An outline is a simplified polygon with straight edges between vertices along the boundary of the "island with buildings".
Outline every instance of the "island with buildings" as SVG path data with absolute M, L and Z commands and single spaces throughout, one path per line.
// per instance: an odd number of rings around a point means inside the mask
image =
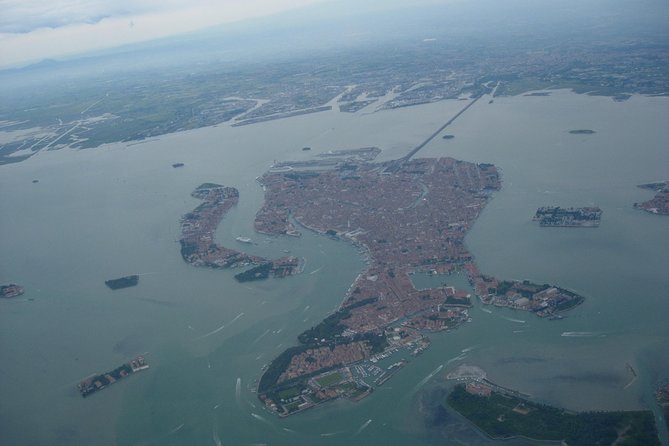
M 295 257 L 284 257 L 274 260 L 268 260 L 262 257 L 246 254 L 239 251 L 217 245 L 214 240 L 214 233 L 223 217 L 232 207 L 238 203 L 239 195 L 237 189 L 212 183 L 203 183 L 190 195 L 203 201 L 198 207 L 184 216 L 181 221 L 181 235 L 180 242 L 182 258 L 191 265 L 215 268 L 252 267 L 252 268 L 234 276 L 240 282 L 263 279 L 271 275 L 275 277 L 284 277 L 294 274 L 299 271 L 299 260 Z
M 540 207 L 536 212 L 533 220 L 539 222 L 540 226 L 545 227 L 598 227 L 600 223 L 602 211 L 599 207 L 565 208 L 557 206 L 547 206 L 545 207 Z
M 137 286 L 139 279 L 139 275 L 131 275 L 125 276 L 120 278 L 107 280 L 105 281 L 105 285 L 111 289 L 114 290 L 130 287 Z
M 100 374 L 95 374 L 83 380 L 77 385 L 77 389 L 84 398 L 132 374 L 150 368 L 143 356 L 138 356 L 111 371 Z
M 656 192 L 656 195 L 650 200 L 640 203 L 635 203 L 634 207 L 653 214 L 664 215 L 669 215 L 669 181 L 664 181 L 662 182 L 657 182 L 639 185 L 640 188 L 651 190 Z
M 15 284 L 9 284 L 5 285 L 0 285 L 0 297 L 5 298 L 11 298 L 19 296 L 23 294 L 25 290 L 22 286 Z
M 558 287 L 494 279 L 480 273 L 462 240 L 493 193 L 500 188 L 500 178 L 495 165 L 465 162 L 450 158 L 411 158 L 415 151 L 401 159 L 383 162 L 372 162 L 379 150 L 366 149 L 329 152 L 327 157 L 318 160 L 277 163 L 258 179 L 265 191 L 265 203 L 256 215 L 255 230 L 264 234 L 298 236 L 305 229 L 352 243 L 360 249 L 367 261 L 367 267 L 352 283 L 339 309 L 298 337 L 299 344 L 284 351 L 268 365 L 258 383 L 258 396 L 267 408 L 281 416 L 291 415 L 339 396 L 355 399 L 365 396 L 408 362 L 402 354 L 417 356 L 431 344 L 425 332 L 450 330 L 469 320 L 470 293 L 451 287 L 416 289 L 409 276 L 419 272 L 465 273 L 483 303 L 530 311 L 540 316 L 551 316 L 580 304 L 584 297 Z M 385 362 L 400 359 L 388 367 Z
M 447 375 L 447 379 L 458 381 L 437 410 L 445 410 L 443 406 L 448 406 L 459 413 L 491 438 L 497 440 L 508 440 L 519 437 L 541 442 L 552 442 L 574 446 L 588 446 L 598 444 L 660 445 L 657 428 L 653 414 L 650 410 L 597 412 L 576 412 L 536 402 L 528 395 L 497 385 L 486 378 L 486 373 L 477 366 L 462 365 Z

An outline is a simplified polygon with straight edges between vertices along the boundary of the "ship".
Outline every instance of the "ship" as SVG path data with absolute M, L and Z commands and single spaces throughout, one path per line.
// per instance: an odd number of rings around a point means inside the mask
M 251 239 L 247 237 L 238 236 L 237 238 L 236 236 L 236 241 L 243 243 L 247 243 L 248 244 L 252 243 L 252 239 Z
M 119 380 L 137 372 L 148 369 L 149 367 L 143 356 L 137 356 L 128 362 L 111 371 L 100 374 L 95 374 L 82 380 L 77 386 L 77 388 L 83 398 L 103 389 Z

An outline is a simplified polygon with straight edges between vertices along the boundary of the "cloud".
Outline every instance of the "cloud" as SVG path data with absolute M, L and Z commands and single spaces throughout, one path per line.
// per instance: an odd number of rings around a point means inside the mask
M 0 66 L 10 66 L 27 63 L 45 58 L 53 58 L 188 32 L 214 25 L 267 15 L 327 0 L 108 0 L 0 0 Z
M 27 33 L 36 29 L 45 28 L 57 28 L 74 24 L 90 24 L 97 23 L 106 18 L 114 16 L 121 16 L 140 11 L 129 2 L 125 5 L 123 1 L 113 2 L 101 0 L 56 0 L 52 1 L 36 0 L 0 0 L 0 9 L 2 13 L 0 17 L 0 33 Z M 136 5 L 141 5 L 141 0 Z

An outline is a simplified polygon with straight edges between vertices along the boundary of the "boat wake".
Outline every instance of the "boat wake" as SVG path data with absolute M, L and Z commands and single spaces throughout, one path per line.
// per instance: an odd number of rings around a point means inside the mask
M 177 432 L 182 429 L 185 425 L 183 422 L 182 424 L 181 424 L 175 428 L 171 430 L 168 434 L 169 435 L 171 435 Z
M 243 316 L 245 313 L 241 312 L 243 313 L 238 314 L 236 317 L 231 320 L 229 324 L 232 324 L 233 323 Z
M 323 437 L 330 437 L 342 434 L 346 431 L 337 431 L 335 432 L 325 433 L 321 433 L 320 436 Z
M 226 324 L 222 324 L 221 326 L 210 332 L 206 334 L 199 337 L 198 339 L 203 339 L 213 335 L 223 330 L 226 326 Z
M 256 338 L 253 342 L 253 344 L 255 344 L 261 339 L 268 334 L 270 330 L 268 328 L 267 330 Z
M 575 331 L 573 332 L 564 332 L 560 335 L 563 337 L 594 337 L 600 335 L 599 333 L 593 332 L 587 332 Z
M 492 310 L 485 308 L 481 308 L 481 310 L 487 313 L 491 314 L 492 312 Z
M 238 377 L 236 381 L 235 391 L 235 395 L 237 403 L 240 404 L 241 402 L 241 378 Z
M 466 352 L 464 352 L 459 355 L 450 359 L 446 362 L 446 365 L 448 365 L 454 362 L 462 360 L 466 358 L 467 357 Z
M 437 367 L 434 371 L 429 374 L 414 387 L 414 392 L 424 385 L 433 377 L 443 369 L 444 365 L 442 364 Z
M 218 428 L 216 424 L 214 424 L 213 428 L 212 437 L 213 441 L 216 446 L 221 446 L 222 444 L 222 442 L 218 433 Z
M 358 429 L 354 435 L 354 437 L 359 435 L 361 433 L 371 424 L 373 420 L 371 419 L 369 419 Z
M 308 274 L 312 275 L 316 273 L 317 273 L 323 269 L 323 266 L 320 267 L 315 270 L 312 271 Z
M 526 323 L 526 321 L 524 320 L 516 319 L 504 316 L 503 317 L 502 315 L 503 319 L 513 322 L 518 323 Z
M 260 415 L 259 415 L 255 413 L 251 412 L 251 416 L 260 421 L 270 426 L 274 426 L 269 421 Z

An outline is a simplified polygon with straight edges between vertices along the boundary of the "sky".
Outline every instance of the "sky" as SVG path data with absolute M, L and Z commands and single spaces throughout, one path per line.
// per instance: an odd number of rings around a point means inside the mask
M 265 16 L 316 3 L 322 3 L 329 0 L 0 0 L 0 67 L 19 66 L 49 58 L 56 58 L 106 48 L 184 33 L 216 25 Z

